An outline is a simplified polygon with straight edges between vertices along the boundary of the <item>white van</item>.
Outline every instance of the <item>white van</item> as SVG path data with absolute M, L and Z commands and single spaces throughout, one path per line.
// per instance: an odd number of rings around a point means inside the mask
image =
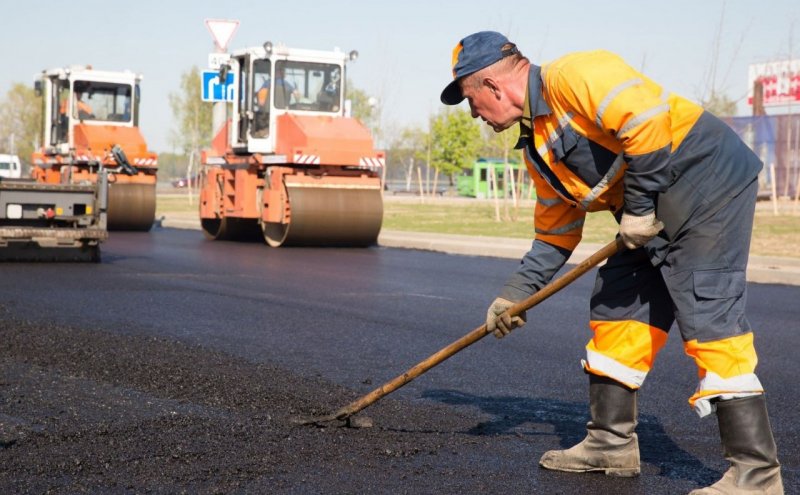
M 0 154 L 0 177 L 11 178 L 20 178 L 22 174 L 21 164 L 17 155 L 4 154 Z

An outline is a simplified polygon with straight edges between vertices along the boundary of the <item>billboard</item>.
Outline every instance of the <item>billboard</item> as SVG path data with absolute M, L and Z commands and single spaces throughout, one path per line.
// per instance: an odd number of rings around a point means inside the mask
M 753 88 L 756 80 L 760 80 L 763 88 L 763 104 L 767 106 L 784 105 L 796 103 L 800 103 L 800 59 L 787 60 L 754 64 L 749 65 L 748 74 L 748 104 L 753 105 Z

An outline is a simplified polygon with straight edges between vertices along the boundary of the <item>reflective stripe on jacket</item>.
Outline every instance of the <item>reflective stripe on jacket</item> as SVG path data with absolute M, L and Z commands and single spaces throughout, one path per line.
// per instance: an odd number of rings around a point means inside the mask
M 535 224 L 537 239 L 572 251 L 581 239 L 585 212 L 607 210 L 615 212 L 623 208 L 637 216 L 654 211 L 657 195 L 667 190 L 671 181 L 670 154 L 676 149 L 703 112 L 702 108 L 676 95 L 663 95 L 662 88 L 629 66 L 617 56 L 604 50 L 570 54 L 541 68 L 532 65 L 528 90 L 533 119 L 532 142 L 527 142 L 525 160 L 537 189 Z

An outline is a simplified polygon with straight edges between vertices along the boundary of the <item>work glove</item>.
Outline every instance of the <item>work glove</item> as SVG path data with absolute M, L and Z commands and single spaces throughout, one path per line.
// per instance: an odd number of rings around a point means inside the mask
M 523 326 L 526 322 L 526 314 L 524 310 L 516 316 L 512 317 L 506 312 L 515 303 L 506 299 L 498 297 L 493 302 L 487 310 L 486 325 L 488 332 L 492 332 L 496 338 L 502 338 L 516 328 Z
M 654 212 L 643 216 L 635 216 L 627 213 L 623 213 L 620 223 L 619 233 L 625 245 L 628 249 L 634 249 L 643 246 L 657 235 L 664 227 L 663 221 L 657 220 Z

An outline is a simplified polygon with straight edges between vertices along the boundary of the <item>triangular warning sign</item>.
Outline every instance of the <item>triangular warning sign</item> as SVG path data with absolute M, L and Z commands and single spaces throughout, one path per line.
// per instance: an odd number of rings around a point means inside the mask
M 239 25 L 239 20 L 210 19 L 206 19 L 205 23 L 211 34 L 214 40 L 215 45 L 222 51 L 226 50 L 228 45 Z

